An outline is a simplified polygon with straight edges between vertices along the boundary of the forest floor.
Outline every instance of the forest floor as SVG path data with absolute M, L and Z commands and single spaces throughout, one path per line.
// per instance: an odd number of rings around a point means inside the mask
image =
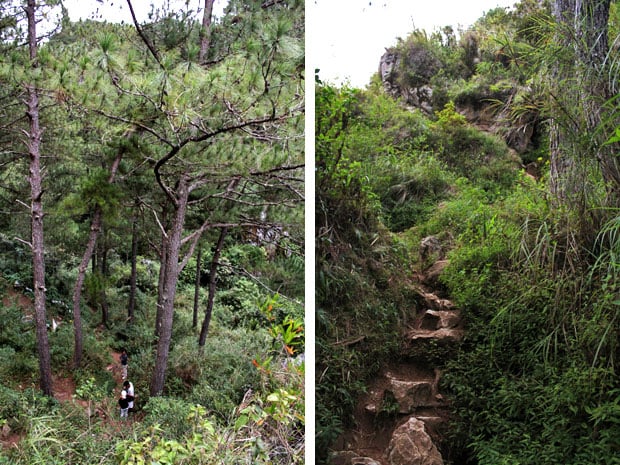
M 117 396 L 120 392 L 123 383 L 120 366 L 120 353 L 110 349 L 111 363 L 107 365 L 106 370 L 112 374 L 117 387 L 110 398 L 105 399 L 96 405 L 91 406 L 90 415 L 118 429 L 124 424 L 118 417 L 118 411 L 116 403 Z M 73 377 L 66 372 L 52 373 L 53 396 L 57 401 L 72 403 L 83 408 L 86 414 L 89 407 L 88 401 L 76 397 L 76 386 Z M 24 316 L 33 317 L 34 313 L 32 299 L 15 289 L 8 288 L 2 302 L 3 306 L 17 305 L 22 309 Z M 14 448 L 24 437 L 23 433 L 15 433 L 5 429 L 0 432 L 0 448 Z M 112 404 L 112 409 L 103 407 Z

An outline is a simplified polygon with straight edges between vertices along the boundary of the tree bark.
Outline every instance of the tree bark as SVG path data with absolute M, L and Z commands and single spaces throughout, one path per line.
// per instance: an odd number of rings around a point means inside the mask
M 44 395 L 53 397 L 53 391 L 51 371 L 51 360 L 46 322 L 46 302 L 43 219 L 44 215 L 42 200 L 43 190 L 40 146 L 43 132 L 40 126 L 39 115 L 39 102 L 38 91 L 33 83 L 27 83 L 26 87 L 27 95 L 27 114 L 29 122 L 28 140 L 27 144 L 29 153 L 29 180 L 31 191 L 31 244 L 33 256 L 33 283 L 36 332 L 40 377 L 40 387 Z M 35 12 L 36 8 L 36 0 L 29 0 L 25 9 L 28 21 L 28 40 L 31 65 L 33 69 L 37 69 L 37 45 Z
M 199 248 L 197 254 L 197 259 L 195 278 L 195 285 L 193 307 L 193 311 L 192 328 L 197 328 L 197 316 L 198 312 L 199 296 L 201 276 L 201 266 L 202 250 L 203 249 Z
M 158 279 L 158 296 L 156 306 L 155 333 L 154 331 L 155 337 L 158 337 L 160 332 L 163 308 L 163 304 L 161 300 L 164 295 L 164 284 L 167 271 L 166 269 L 167 265 L 168 247 L 168 238 L 165 231 L 162 231 L 160 257 L 160 267 Z
M 165 262 L 161 264 L 165 267 L 165 274 L 163 280 L 162 294 L 160 299 L 161 307 L 155 364 L 150 386 L 150 396 L 158 396 L 163 394 L 164 385 L 172 333 L 174 310 L 174 301 L 178 276 L 180 271 L 179 260 L 183 230 L 188 200 L 190 191 L 187 178 L 181 175 L 176 192 L 176 197 L 170 231 L 166 241 Z
M 137 255 L 138 239 L 137 216 L 132 217 L 132 235 L 131 258 L 130 292 L 128 306 L 128 323 L 132 325 L 134 318 L 136 297 L 137 277 Z
M 200 42 L 199 63 L 204 64 L 206 60 L 207 55 L 210 45 L 211 31 L 212 15 L 214 3 L 214 0 L 205 0 L 205 4 L 203 14 L 202 25 L 199 36 L 200 38 Z
M 572 114 L 571 120 L 564 123 L 559 122 L 560 117 L 553 120 L 550 129 L 551 193 L 563 203 L 573 203 L 583 190 L 576 158 L 583 153 L 595 158 L 609 190 L 617 194 L 620 189 L 620 166 L 611 147 L 604 145 L 605 132 L 597 130 L 601 127 L 603 105 L 610 95 L 605 66 L 609 47 L 607 33 L 609 17 L 610 0 L 555 0 L 553 12 L 559 28 L 556 40 L 563 48 L 572 50 L 574 54 L 573 62 L 558 63 L 554 72 L 554 79 L 556 83 L 555 93 L 562 109 Z M 586 147 L 578 138 L 572 140 L 571 133 L 578 134 L 591 134 Z M 566 79 L 576 79 L 575 87 L 572 91 L 562 84 Z
M 199 346 L 202 350 L 204 347 L 208 333 L 213 310 L 217 278 L 217 269 L 219 262 L 219 260 L 226 236 L 228 232 L 228 228 L 222 228 L 220 231 L 220 235 L 212 257 L 209 276 L 209 281 L 208 300 L 204 318 L 199 339 Z
M 108 323 L 109 308 L 107 300 L 106 285 L 109 274 L 108 260 L 107 259 L 108 246 L 104 232 L 104 239 L 101 243 L 101 255 L 102 257 L 100 263 L 101 266 L 100 271 L 101 281 L 103 284 L 100 289 L 98 300 L 101 311 L 101 324 L 107 327 Z

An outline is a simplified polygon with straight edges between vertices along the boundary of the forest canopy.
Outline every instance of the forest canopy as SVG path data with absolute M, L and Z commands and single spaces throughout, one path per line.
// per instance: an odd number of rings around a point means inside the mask
M 133 463 L 166 459 L 170 463 L 238 463 L 302 463 L 304 454 L 304 261 L 303 252 L 304 179 L 304 2 L 229 1 L 221 17 L 213 17 L 213 0 L 202 1 L 198 11 L 155 9 L 147 21 L 121 24 L 89 20 L 71 22 L 61 2 L 0 1 L 1 158 L 0 183 L 0 290 L 2 300 L 0 419 L 3 446 L 0 463 L 67 463 Z M 129 354 L 128 375 L 136 390 L 136 407 L 125 427 L 120 421 L 117 402 L 122 389 L 117 357 L 123 349 Z M 147 8 L 143 2 L 126 2 L 131 9 Z

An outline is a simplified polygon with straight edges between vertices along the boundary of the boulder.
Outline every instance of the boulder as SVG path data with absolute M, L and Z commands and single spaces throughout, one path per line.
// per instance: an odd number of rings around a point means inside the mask
M 430 437 L 427 433 L 423 422 L 414 417 L 410 417 L 407 421 L 396 429 L 393 434 L 388 449 L 388 460 L 390 465 L 443 465 L 443 459 Z
M 348 450 L 341 451 L 331 452 L 329 459 L 329 463 L 333 465 L 351 465 L 353 460 L 353 459 L 357 458 L 359 454 L 355 453 L 354 451 Z
M 460 316 L 458 311 L 446 311 L 432 310 L 428 309 L 423 317 L 423 324 L 425 319 L 429 320 L 432 327 L 428 328 L 429 329 L 456 328 L 460 323 Z
M 443 251 L 441 242 L 438 237 L 431 235 L 423 238 L 420 243 L 419 252 L 420 257 L 422 260 L 426 260 L 433 256 L 440 258 L 442 258 Z
M 449 260 L 438 260 L 430 267 L 424 272 L 423 282 L 428 285 L 438 285 L 438 279 L 441 274 L 449 264 Z

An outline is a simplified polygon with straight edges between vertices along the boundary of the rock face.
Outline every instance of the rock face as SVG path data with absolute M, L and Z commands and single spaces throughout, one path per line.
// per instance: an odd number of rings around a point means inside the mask
M 433 78 L 442 68 L 443 64 L 427 47 L 413 42 L 399 48 L 386 49 L 379 62 L 379 72 L 385 90 L 395 98 L 401 98 L 408 106 L 419 109 L 431 116 L 447 102 L 433 95 L 444 95 L 445 89 L 434 89 L 431 84 Z M 456 100 L 456 110 L 466 118 L 468 122 L 477 126 L 482 130 L 495 134 L 503 138 L 507 145 L 518 154 L 523 154 L 531 148 L 540 124 L 539 114 L 534 111 L 524 113 L 516 117 L 510 114 L 510 110 L 497 105 L 498 101 L 508 103 L 516 101 L 528 101 L 533 93 L 533 89 L 515 84 L 512 87 L 508 86 L 499 90 L 492 90 L 493 85 L 486 89 L 478 89 L 479 94 L 473 101 L 466 97 Z M 480 60 L 479 51 L 474 44 L 471 57 L 472 66 Z
M 380 59 L 379 70 L 383 85 L 387 92 L 395 97 L 402 97 L 411 106 L 422 109 L 430 115 L 433 111 L 433 90 L 429 83 L 431 77 L 441 66 L 439 60 L 431 54 L 427 48 L 412 44 L 403 56 L 399 55 L 395 49 L 387 49 Z M 403 67 L 416 69 L 415 73 L 402 74 Z
M 388 459 L 389 465 L 443 465 L 443 460 L 439 452 L 425 429 L 425 423 L 415 418 L 411 417 L 403 424 L 397 428 L 394 432 L 388 448 Z

